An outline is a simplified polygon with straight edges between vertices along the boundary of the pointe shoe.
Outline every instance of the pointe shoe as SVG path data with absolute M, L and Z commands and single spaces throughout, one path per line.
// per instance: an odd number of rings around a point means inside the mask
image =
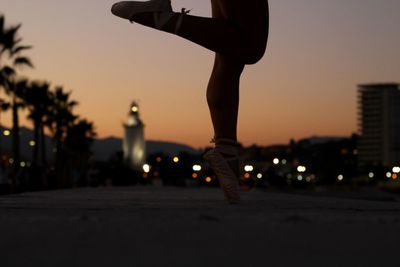
M 222 154 L 215 149 L 212 149 L 202 156 L 211 167 L 215 173 L 217 177 L 226 199 L 228 203 L 233 204 L 240 204 L 240 194 L 238 177 L 234 172 L 228 162 L 231 161 L 238 161 L 238 157 L 234 156 L 229 158 L 224 157 Z
M 122 1 L 116 3 L 112 6 L 111 11 L 114 15 L 132 22 L 134 16 L 140 13 L 154 13 L 154 25 L 156 29 L 162 29 L 164 25 L 166 25 L 171 18 L 178 14 L 179 16 L 178 20 L 176 24 L 175 33 L 177 33 L 182 23 L 182 19 L 183 15 L 187 14 L 191 11 L 187 11 L 184 9 L 182 9 L 182 13 L 180 14 L 173 12 L 170 0 L 151 0 L 147 1 Z

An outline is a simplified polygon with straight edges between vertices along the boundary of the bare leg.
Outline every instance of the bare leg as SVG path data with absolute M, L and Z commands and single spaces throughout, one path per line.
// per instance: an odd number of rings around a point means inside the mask
M 241 74 L 244 68 L 244 64 L 237 62 L 233 62 L 228 57 L 217 54 L 215 60 L 214 66 L 207 89 L 207 99 L 214 128 L 214 135 L 215 139 L 228 139 L 236 141 L 237 139 L 237 122 L 239 103 L 239 83 Z
M 264 54 L 268 37 L 269 20 L 268 13 L 268 4 L 267 0 L 212 0 L 213 10 L 218 6 L 218 15 L 213 14 L 213 18 L 207 18 L 188 15 L 184 16 L 178 35 L 217 53 L 229 56 L 235 58 L 245 64 L 253 64 L 260 60 Z M 150 27 L 154 27 L 153 13 L 142 13 L 134 16 L 132 20 L 136 22 Z M 175 13 L 177 14 L 164 26 L 162 30 L 167 32 L 174 33 L 176 23 L 178 19 L 179 13 Z
M 268 35 L 268 0 L 211 0 L 212 4 L 213 18 L 207 18 L 185 15 L 181 26 L 177 34 L 184 38 L 216 52 L 215 62 L 207 90 L 207 99 L 214 129 L 214 137 L 216 141 L 216 147 L 206 153 L 204 157 L 214 170 L 229 203 L 238 203 L 240 199 L 238 183 L 239 169 L 237 142 L 237 125 L 239 101 L 239 87 L 241 74 L 246 64 L 253 64 L 260 60 L 265 52 Z M 150 27 L 154 27 L 153 13 L 140 13 L 131 18 L 134 21 Z M 174 33 L 180 15 L 177 13 L 161 30 Z
M 231 56 L 217 53 L 215 59 L 213 70 L 210 79 L 207 90 L 207 99 L 214 130 L 214 138 L 216 142 L 216 148 L 228 155 L 237 156 L 237 148 L 235 147 L 237 142 L 237 126 L 239 103 L 239 87 L 241 74 L 245 66 L 242 62 Z M 212 1 L 212 14 L 214 18 L 223 18 L 228 15 L 224 13 L 223 6 L 217 1 Z M 239 177 L 238 160 L 228 162 L 236 177 Z M 228 144 L 219 140 L 230 140 Z

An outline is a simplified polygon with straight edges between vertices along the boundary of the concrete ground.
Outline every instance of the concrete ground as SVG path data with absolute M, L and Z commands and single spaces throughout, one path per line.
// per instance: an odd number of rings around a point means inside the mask
M 306 195 L 253 191 L 244 193 L 242 205 L 226 205 L 222 200 L 221 192 L 217 189 L 134 187 L 130 188 L 102 188 L 30 193 L 0 197 L 0 267 L 23 266 L 57 267 L 88 266 L 183 266 L 187 267 L 196 266 L 317 266 L 321 267 L 338 266 L 400 266 L 399 252 L 400 246 L 400 203 L 396 196 L 379 194 L 372 197 L 365 193 L 339 197 L 315 195 Z

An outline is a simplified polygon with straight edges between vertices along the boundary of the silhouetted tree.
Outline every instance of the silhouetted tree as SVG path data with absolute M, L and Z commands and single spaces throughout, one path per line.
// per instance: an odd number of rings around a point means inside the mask
M 7 27 L 5 25 L 5 18 L 1 14 L 0 19 L 0 85 L 11 98 L 12 116 L 13 129 L 12 130 L 12 137 L 13 155 L 14 161 L 18 164 L 14 164 L 14 175 L 12 175 L 12 187 L 15 188 L 15 178 L 13 178 L 19 166 L 20 157 L 19 142 L 19 122 L 18 111 L 22 103 L 20 99 L 23 88 L 26 84 L 25 80 L 18 81 L 16 73 L 16 69 L 26 66 L 33 67 L 30 59 L 24 56 L 21 56 L 21 53 L 32 48 L 28 46 L 21 45 L 22 39 L 18 37 L 18 31 L 22 25 Z
M 69 171 L 67 162 L 67 157 L 64 145 L 67 135 L 69 127 L 72 127 L 74 122 L 78 117 L 72 113 L 73 109 L 78 103 L 70 99 L 70 92 L 64 92 L 64 89 L 61 87 L 57 87 L 54 92 L 51 93 L 50 96 L 52 102 L 52 106 L 50 108 L 49 118 L 48 120 L 55 144 L 55 164 L 57 181 L 58 187 L 64 187 L 69 186 L 68 181 L 68 173 Z
M 50 113 L 50 109 L 52 102 L 50 95 L 49 87 L 49 83 L 45 82 L 32 82 L 28 87 L 25 94 L 25 99 L 27 106 L 29 110 L 28 119 L 32 120 L 34 128 L 34 140 L 35 144 L 33 148 L 33 165 L 37 165 L 39 157 L 39 152 L 40 150 L 41 165 L 44 166 L 46 165 L 46 156 L 45 137 L 44 128 L 46 120 Z

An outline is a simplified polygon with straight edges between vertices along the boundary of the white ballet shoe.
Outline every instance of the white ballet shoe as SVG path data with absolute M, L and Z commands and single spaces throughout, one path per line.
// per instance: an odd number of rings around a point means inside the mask
M 217 177 L 226 199 L 230 204 L 238 204 L 240 201 L 240 193 L 238 177 L 234 172 L 228 162 L 231 161 L 238 162 L 239 159 L 238 156 L 229 156 L 227 157 L 223 155 L 215 149 L 210 149 L 203 157 L 206 161 L 211 167 L 215 173 Z
M 145 13 L 145 12 L 154 14 L 154 24 L 156 29 L 162 29 L 168 22 L 168 21 L 178 13 L 173 12 L 170 0 L 150 0 L 148 1 L 123 1 L 115 3 L 112 7 L 111 11 L 114 15 L 124 19 L 130 20 L 132 22 L 132 18 L 136 15 L 140 13 Z M 175 27 L 175 33 L 178 32 L 182 24 L 183 16 L 191 12 L 184 9 L 182 9 Z

